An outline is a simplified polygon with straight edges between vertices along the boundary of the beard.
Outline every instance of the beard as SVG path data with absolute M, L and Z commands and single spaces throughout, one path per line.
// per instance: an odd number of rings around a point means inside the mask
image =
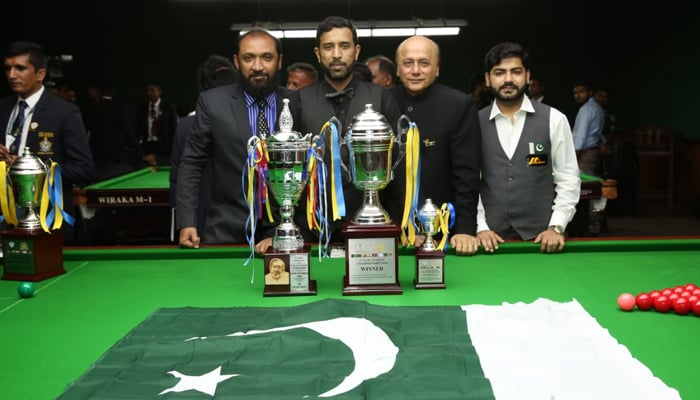
M 507 83 L 500 86 L 497 90 L 492 87 L 492 92 L 497 99 L 503 102 L 509 102 L 520 101 L 523 97 L 526 90 L 526 86 L 520 87 L 516 85 L 511 83 Z M 512 94 L 504 95 L 501 90 L 505 88 L 516 89 L 516 92 Z
M 278 87 L 280 78 L 279 71 L 275 71 L 273 75 L 271 76 L 266 73 L 251 74 L 245 77 L 239 69 L 238 74 L 238 81 L 246 92 L 257 99 L 264 98 Z M 266 76 L 267 78 L 261 83 L 257 83 L 252 79 L 260 76 Z
M 347 77 L 353 73 L 354 63 L 353 61 L 350 65 L 346 65 L 341 63 L 336 63 L 336 65 L 340 64 L 345 65 L 345 69 L 340 71 L 335 71 L 330 68 L 330 65 L 326 66 L 325 64 L 321 64 L 321 68 L 323 73 L 325 77 L 332 81 L 336 81 L 343 82 Z

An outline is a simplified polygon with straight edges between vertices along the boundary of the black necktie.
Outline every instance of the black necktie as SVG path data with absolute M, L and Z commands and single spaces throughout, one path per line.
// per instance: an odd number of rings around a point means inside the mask
M 19 100 L 18 111 L 12 126 L 11 134 L 15 139 L 11 145 L 10 150 L 12 154 L 17 154 L 17 150 L 20 144 L 21 140 L 22 131 L 25 119 L 25 111 L 28 105 L 24 100 Z
M 325 94 L 326 98 L 332 99 L 337 98 L 343 96 L 352 97 L 354 93 L 354 89 L 352 87 L 344 89 L 344 90 L 333 93 L 329 93 Z
M 265 99 L 257 100 L 258 109 L 257 122 L 257 134 L 259 137 L 266 138 L 270 133 L 265 112 L 265 108 L 267 104 Z

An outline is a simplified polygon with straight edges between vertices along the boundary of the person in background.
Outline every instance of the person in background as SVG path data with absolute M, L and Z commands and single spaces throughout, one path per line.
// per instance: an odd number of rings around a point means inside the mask
M 430 197 L 437 207 L 448 202 L 453 204 L 456 217 L 454 228 L 450 232 L 449 244 L 457 253 L 466 255 L 475 253 L 480 248 L 476 235 L 476 218 L 481 160 L 480 151 L 480 131 L 476 104 L 467 94 L 437 82 L 440 69 L 440 53 L 438 45 L 431 39 L 421 36 L 414 36 L 403 41 L 396 50 L 396 61 L 398 76 L 402 84 L 391 89 L 400 105 L 400 109 L 418 126 L 420 133 L 421 180 L 419 205 Z M 401 187 L 405 177 L 405 168 L 397 168 L 397 184 Z M 386 207 L 397 207 L 395 201 Z M 416 240 L 416 246 L 420 246 L 423 240 Z
M 233 84 L 236 80 L 236 74 L 234 65 L 229 59 L 219 55 L 210 55 L 199 67 L 196 74 L 197 87 L 199 92 L 221 86 Z M 193 125 L 195 118 L 195 111 L 179 120 L 177 126 L 171 154 L 171 168 L 169 177 L 171 206 L 174 210 L 176 206 L 177 184 L 177 177 L 179 169 L 179 165 L 188 135 Z M 197 228 L 200 233 L 204 230 L 204 223 L 208 207 L 212 183 L 211 176 L 211 165 L 207 165 L 201 176 L 197 214 Z
M 528 92 L 531 100 L 532 100 L 544 103 L 544 98 L 545 88 L 544 81 L 540 79 L 535 77 L 531 77 L 528 86 Z
M 62 177 L 63 209 L 73 217 L 76 217 L 72 194 L 72 186 L 81 186 L 93 182 L 95 175 L 95 169 L 87 136 L 80 112 L 77 106 L 49 93 L 43 83 L 47 74 L 47 58 L 42 47 L 37 43 L 22 41 L 11 43 L 4 58 L 4 68 L 7 81 L 13 94 L 0 100 L 0 126 L 5 127 L 6 135 L 0 147 L 0 158 L 11 166 L 26 148 L 49 165 L 53 161 L 59 165 Z M 75 228 L 64 222 L 62 230 L 64 243 L 69 244 L 73 242 L 75 234 Z
M 372 79 L 372 74 L 368 66 L 362 63 L 356 62 L 353 67 L 353 73 L 356 78 L 363 81 L 371 83 Z
M 301 102 L 301 132 L 319 132 L 326 122 L 335 116 L 339 120 L 345 132 L 353 120 L 354 116 L 364 111 L 367 104 L 372 104 L 374 110 L 383 114 L 391 126 L 395 127 L 400 115 L 398 106 L 390 91 L 358 78 L 353 73 L 361 48 L 357 41 L 357 31 L 349 19 L 337 16 L 329 16 L 318 24 L 314 53 L 323 73 L 323 78 L 318 84 L 303 88 L 299 91 Z M 363 192 L 355 188 L 348 177 L 342 181 L 346 207 L 346 217 L 332 222 L 331 242 L 338 242 L 343 240 L 340 230 L 344 221 L 351 219 L 362 204 Z M 306 205 L 306 198 L 304 194 L 295 213 L 295 220 L 307 242 L 313 242 L 318 240 L 317 234 L 308 229 Z M 324 155 L 326 164 L 330 165 L 330 151 L 326 151 Z M 346 165 L 350 165 L 346 152 L 342 156 Z
M 203 91 L 199 94 L 194 121 L 187 138 L 179 165 L 176 194 L 176 227 L 179 231 L 179 244 L 184 247 L 199 248 L 200 243 L 213 244 L 245 244 L 248 240 L 247 224 L 249 210 L 241 180 L 248 155 L 248 142 L 251 135 L 262 136 L 274 133 L 278 127 L 278 118 L 282 108 L 282 100 L 288 97 L 293 117 L 298 114 L 298 93 L 279 86 L 283 54 L 281 41 L 262 29 L 253 29 L 238 37 L 238 48 L 233 58 L 238 73 L 237 82 Z M 198 213 L 202 174 L 207 165 L 211 165 L 210 199 L 203 231 L 198 229 Z M 264 218 L 254 233 L 256 251 L 263 254 L 271 245 L 275 226 Z
M 593 98 L 591 85 L 583 81 L 579 81 L 574 84 L 573 89 L 574 98 L 577 103 L 581 105 L 576 116 L 572 131 L 579 167 L 581 171 L 591 175 L 599 176 L 601 171 L 601 147 L 606 154 L 607 152 L 607 140 L 604 135 L 605 114 L 603 109 Z
M 567 225 L 573 217 L 580 194 L 580 178 L 569 124 L 565 115 L 556 109 L 539 102 L 531 101 L 525 93 L 530 76 L 529 53 L 519 44 L 506 42 L 496 45 L 488 51 L 484 60 L 486 84 L 496 97 L 493 105 L 479 111 L 479 119 L 481 126 L 482 171 L 479 212 L 477 217 L 479 242 L 487 252 L 494 252 L 505 239 L 533 240 L 540 245 L 540 251 L 549 253 L 564 250 L 566 239 L 564 233 Z
M 172 147 L 172 143 L 178 119 L 175 107 L 162 98 L 162 90 L 160 84 L 153 82 L 148 82 L 145 87 L 146 101 L 139 104 L 136 110 L 135 117 L 135 129 L 136 135 L 147 157 L 146 160 L 149 166 L 170 165 L 170 155 Z
M 365 63 L 370 69 L 372 77 L 371 83 L 385 88 L 389 89 L 395 86 L 396 74 L 396 66 L 390 59 L 382 55 L 376 55 L 367 59 Z
M 286 88 L 292 90 L 298 90 L 304 87 L 317 83 L 318 79 L 318 72 L 311 64 L 302 62 L 295 62 L 286 69 L 288 74 Z
M 478 110 L 490 105 L 493 100 L 493 96 L 490 90 L 486 87 L 483 73 L 479 73 L 472 76 L 470 80 L 469 94 L 471 98 L 476 104 Z

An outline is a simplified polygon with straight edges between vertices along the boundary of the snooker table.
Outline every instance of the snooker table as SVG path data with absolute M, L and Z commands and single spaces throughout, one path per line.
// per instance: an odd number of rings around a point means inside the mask
M 62 393 L 68 384 L 80 377 L 102 354 L 159 307 L 180 307 L 291 306 L 334 297 L 342 297 L 342 279 L 345 272 L 344 258 L 325 258 L 320 263 L 314 252 L 311 262 L 311 278 L 318 281 L 318 295 L 311 296 L 263 297 L 263 260 L 259 256 L 246 266 L 242 265 L 250 253 L 247 247 L 224 246 L 183 249 L 175 247 L 134 246 L 105 248 L 67 248 L 64 252 L 66 274 L 36 283 L 36 295 L 28 299 L 18 299 L 16 281 L 0 281 L 0 386 L 3 399 L 50 399 Z M 676 388 L 684 399 L 700 399 L 700 387 L 697 383 L 697 361 L 700 357 L 700 317 L 652 311 L 625 312 L 618 309 L 617 298 L 621 292 L 636 293 L 694 282 L 700 285 L 700 237 L 687 238 L 608 240 L 571 240 L 563 253 L 541 254 L 538 246 L 530 242 L 507 242 L 494 254 L 480 253 L 467 257 L 447 253 L 445 261 L 445 290 L 415 290 L 412 285 L 415 259 L 411 251 L 402 250 L 399 259 L 399 277 L 404 294 L 352 296 L 379 305 L 453 305 L 531 302 L 541 297 L 563 302 L 576 299 L 597 322 L 670 387 Z
M 78 191 L 75 196 L 76 202 L 98 210 L 94 221 L 88 221 L 89 229 L 93 232 L 96 244 L 108 245 L 119 244 L 167 244 L 171 242 L 172 213 L 170 204 L 169 181 L 170 167 L 159 167 L 155 170 L 149 167 L 87 186 Z
M 167 244 L 174 241 L 174 223 L 170 200 L 169 181 L 170 167 L 158 167 L 156 171 L 148 167 L 130 173 L 87 186 L 75 192 L 76 203 L 100 210 L 99 221 L 88 225 L 99 228 L 101 241 L 95 244 L 109 245 L 122 244 Z M 581 194 L 576 214 L 567 229 L 570 237 L 588 236 L 588 214 L 589 200 L 602 197 L 602 179 L 581 172 Z

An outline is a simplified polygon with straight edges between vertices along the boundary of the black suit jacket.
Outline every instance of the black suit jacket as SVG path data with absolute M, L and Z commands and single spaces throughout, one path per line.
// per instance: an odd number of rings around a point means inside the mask
M 78 107 L 51 94 L 45 90 L 38 102 L 30 120 L 24 123 L 30 123 L 26 144 L 31 150 L 33 154 L 39 157 L 44 161 L 52 160 L 58 163 L 61 169 L 64 185 L 76 185 L 81 186 L 92 182 L 95 175 L 94 165 L 87 136 L 80 111 Z M 13 109 L 17 100 L 17 96 L 13 95 L 0 100 L 0 126 L 6 127 Z
M 247 160 L 247 144 L 252 135 L 243 89 L 238 83 L 206 90 L 199 95 L 193 125 L 187 138 L 178 171 L 176 201 L 177 228 L 196 227 L 201 177 L 208 161 L 211 165 L 211 176 L 210 201 L 207 211 L 205 227 L 199 234 L 203 243 L 246 243 L 246 222 L 248 218 L 248 207 L 245 201 L 242 180 Z M 281 87 L 277 91 L 277 113 L 282 112 L 282 98 L 290 98 L 290 106 L 296 125 L 298 120 L 298 94 Z M 256 241 L 264 237 L 270 237 L 274 231 L 274 224 L 267 223 L 265 217 L 256 234 Z M 277 121 L 274 130 L 279 130 Z M 272 213 L 278 219 L 277 212 Z

